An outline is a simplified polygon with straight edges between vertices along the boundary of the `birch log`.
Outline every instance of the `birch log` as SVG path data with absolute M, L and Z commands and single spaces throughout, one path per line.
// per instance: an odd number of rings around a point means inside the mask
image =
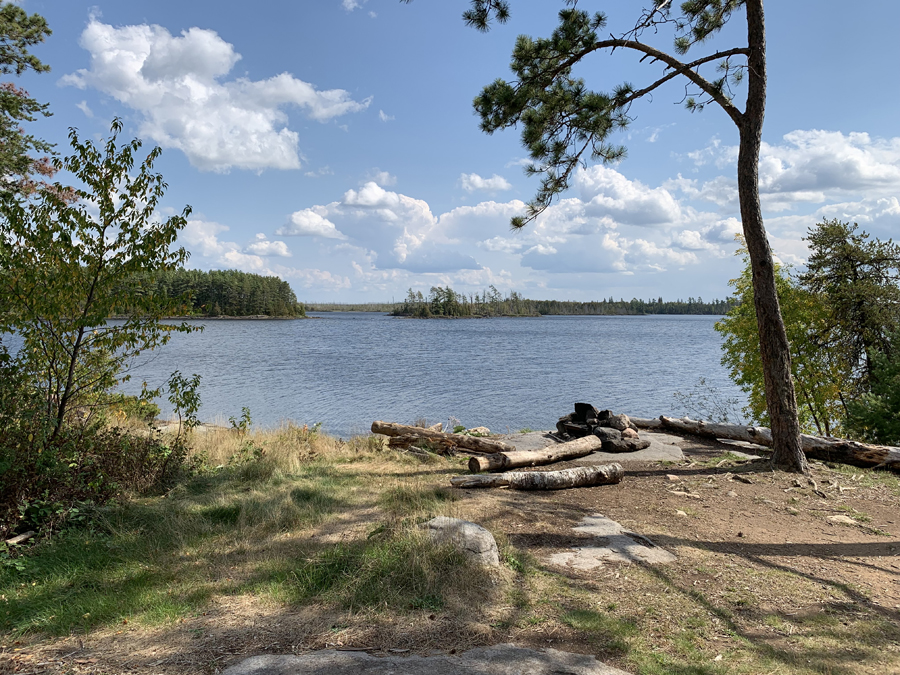
M 449 443 L 458 448 L 478 453 L 488 454 L 515 451 L 515 447 L 507 443 L 486 438 L 470 436 L 462 434 L 452 434 L 421 428 L 380 421 L 375 421 L 370 428 L 373 433 L 394 437 L 399 436 L 414 436 L 422 439 L 435 441 L 442 444 Z
M 519 490 L 551 490 L 611 484 L 619 483 L 624 475 L 624 469 L 619 463 L 603 465 L 580 467 L 556 471 L 513 472 L 451 477 L 451 486 L 462 488 L 506 487 Z
M 473 473 L 478 473 L 484 471 L 501 471 L 513 468 L 545 465 L 585 456 L 601 449 L 602 445 L 602 439 L 592 435 L 563 443 L 552 445 L 536 451 L 519 450 L 469 458 L 468 469 Z
M 807 457 L 818 460 L 871 468 L 888 468 L 895 471 L 900 471 L 900 447 L 873 445 L 844 439 L 824 438 L 801 434 L 801 446 Z M 723 424 L 692 420 L 687 418 L 678 419 L 662 416 L 659 418 L 663 428 L 708 437 L 744 441 L 769 447 L 773 444 L 770 428 Z

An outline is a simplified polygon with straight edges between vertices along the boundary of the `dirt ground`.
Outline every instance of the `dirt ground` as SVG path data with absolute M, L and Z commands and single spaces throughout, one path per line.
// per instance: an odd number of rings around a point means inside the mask
M 134 673 L 143 675 L 215 672 L 247 656 L 263 653 L 300 653 L 324 648 L 363 649 L 372 653 L 453 653 L 476 646 L 508 642 L 594 654 L 607 663 L 630 671 L 697 673 L 752 672 L 900 673 L 900 492 L 895 484 L 872 480 L 867 470 L 813 465 L 813 480 L 768 471 L 764 463 L 722 459 L 730 446 L 687 437 L 680 443 L 687 461 L 673 464 L 625 464 L 626 477 L 619 485 L 538 493 L 492 490 L 464 490 L 455 506 L 458 515 L 481 523 L 520 552 L 536 571 L 513 582 L 522 592 L 508 594 L 469 618 L 424 610 L 387 618 L 374 613 L 287 607 L 246 596 L 217 598 L 200 614 L 157 629 L 126 625 L 62 639 L 21 639 L 0 649 L 0 673 Z M 675 563 L 654 567 L 609 562 L 591 572 L 549 566 L 548 556 L 586 542 L 573 528 L 585 516 L 601 513 L 679 556 Z M 577 623 L 591 604 L 626 627 L 638 625 L 645 655 L 623 648 L 612 625 L 601 631 Z M 695 670 L 667 670 L 656 648 L 698 665 Z M 447 484 L 444 471 L 434 475 L 435 484 Z

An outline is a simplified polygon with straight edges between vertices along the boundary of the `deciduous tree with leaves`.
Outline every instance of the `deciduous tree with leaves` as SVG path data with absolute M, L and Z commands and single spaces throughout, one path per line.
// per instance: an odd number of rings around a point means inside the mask
M 176 269 L 186 261 L 189 252 L 173 246 L 191 208 L 162 221 L 155 210 L 167 187 L 161 175 L 152 170 L 161 149 L 155 148 L 136 166 L 140 140 L 117 145 L 122 122 L 114 119 L 111 136 L 99 148 L 90 141 L 82 141 L 74 128 L 69 133 L 74 154 L 56 163 L 56 168 L 70 173 L 77 181 L 74 202 L 62 195 L 68 191 L 60 185 L 45 186 L 29 197 L 9 192 L 0 194 L 0 306 L 7 309 L 0 317 L 0 334 L 16 332 L 25 340 L 19 355 L 19 366 L 43 397 L 46 414 L 54 425 L 50 441 L 60 432 L 75 407 L 85 405 L 125 377 L 123 367 L 136 355 L 166 343 L 173 331 L 193 331 L 189 324 L 163 324 L 163 317 L 185 313 L 185 298 L 153 295 L 153 271 Z M 124 317 L 122 321 L 108 322 L 113 315 Z
M 486 133 L 521 125 L 523 142 L 533 161 L 527 172 L 543 177 L 538 191 L 524 215 L 512 219 L 513 229 L 521 228 L 534 219 L 566 188 L 576 169 L 588 160 L 608 162 L 620 159 L 626 150 L 610 142 L 611 135 L 629 124 L 632 105 L 674 79 L 683 79 L 696 93 L 685 98 L 688 109 L 698 111 L 715 102 L 736 125 L 739 137 L 737 173 L 742 226 L 750 258 L 767 409 L 773 436 L 773 463 L 780 468 L 808 473 L 808 466 L 800 445 L 798 413 L 791 373 L 790 350 L 776 291 L 775 269 L 763 222 L 758 189 L 758 164 L 766 99 L 766 41 L 763 0 L 687 0 L 675 11 L 670 0 L 654 0 L 633 25 L 612 36 L 608 32 L 605 14 L 584 12 L 574 0 L 566 0 L 566 6 L 559 14 L 559 24 L 549 38 L 518 37 L 512 57 L 513 81 L 498 80 L 484 89 L 474 102 Z M 616 50 L 632 52 L 642 61 L 662 69 L 643 86 L 621 85 L 610 92 L 592 91 L 572 69 L 593 55 Z M 698 49 L 741 12 L 747 28 L 746 44 L 688 59 L 687 54 Z M 476 29 L 487 30 L 492 20 L 503 22 L 510 18 L 507 0 L 473 0 L 463 19 Z M 669 27 L 674 33 L 674 55 L 645 42 Z M 732 98 L 731 86 L 746 80 L 747 94 L 743 111 Z M 710 80 L 700 71 L 714 64 L 719 72 Z

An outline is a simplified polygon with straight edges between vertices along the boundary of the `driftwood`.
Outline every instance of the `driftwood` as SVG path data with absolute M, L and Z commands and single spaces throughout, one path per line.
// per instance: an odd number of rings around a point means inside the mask
M 807 457 L 818 460 L 871 468 L 887 468 L 900 472 L 900 447 L 873 445 L 844 439 L 824 438 L 801 434 L 801 446 Z M 769 428 L 703 422 L 685 418 L 679 419 L 662 416 L 658 419 L 663 429 L 669 429 L 707 437 L 743 441 L 769 447 L 773 446 L 771 432 Z M 644 420 L 631 419 L 640 427 Z
M 451 477 L 451 486 L 463 488 L 507 487 L 519 490 L 551 490 L 619 483 L 624 475 L 624 468 L 618 463 L 613 464 L 580 467 L 556 471 L 512 472 Z
M 519 450 L 469 458 L 468 469 L 473 473 L 478 473 L 484 471 L 501 471 L 513 468 L 545 465 L 585 456 L 601 449 L 603 441 L 594 435 L 559 444 L 552 445 L 536 451 Z
M 500 452 L 512 452 L 517 449 L 510 444 L 486 438 L 457 434 L 445 433 L 427 429 L 379 421 L 374 421 L 371 427 L 371 432 L 392 437 L 413 436 L 417 438 L 436 442 L 443 445 L 449 445 L 472 452 L 486 454 L 492 454 Z

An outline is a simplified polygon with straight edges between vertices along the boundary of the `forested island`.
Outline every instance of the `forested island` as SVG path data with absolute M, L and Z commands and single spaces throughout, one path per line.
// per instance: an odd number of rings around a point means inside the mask
M 172 298 L 190 294 L 190 303 L 187 314 L 207 317 L 246 317 L 250 316 L 293 317 L 305 316 L 305 311 L 288 282 L 272 276 L 265 276 L 233 270 L 220 270 L 206 271 L 179 269 L 172 271 L 163 271 L 155 274 L 155 282 L 152 286 L 153 292 L 164 297 Z
M 660 314 L 724 315 L 737 304 L 733 299 L 705 302 L 700 298 L 689 297 L 687 301 L 664 301 L 662 297 L 647 300 L 635 299 L 629 300 L 609 298 L 597 301 L 585 302 L 529 299 L 512 290 L 505 298 L 492 284 L 485 292 L 467 295 L 455 292 L 451 287 L 432 287 L 428 296 L 410 289 L 406 299 L 394 307 L 392 315 L 397 316 L 423 318 L 442 317 L 474 317 L 568 315 L 635 315 Z

